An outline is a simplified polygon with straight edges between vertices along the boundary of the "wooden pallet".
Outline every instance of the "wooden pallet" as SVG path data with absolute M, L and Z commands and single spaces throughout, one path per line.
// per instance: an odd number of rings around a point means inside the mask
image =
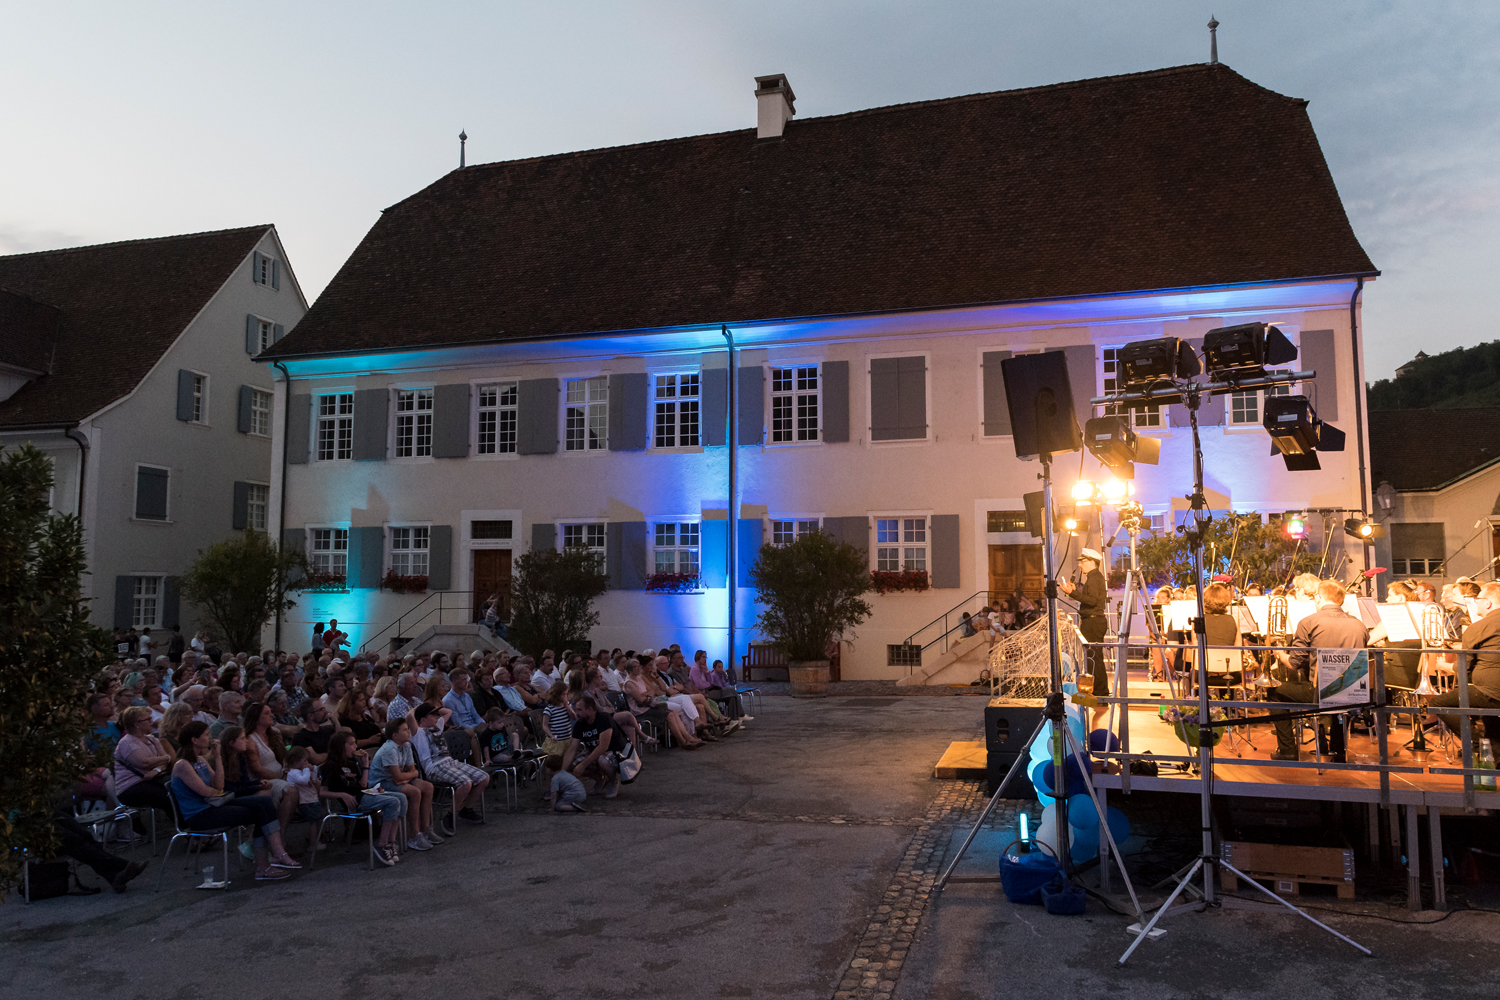
M 1280 895 L 1299 896 L 1302 886 L 1314 884 L 1335 886 L 1339 899 L 1353 899 L 1355 871 L 1353 851 L 1341 848 L 1307 847 L 1226 841 L 1221 844 L 1221 857 L 1247 876 L 1253 878 Z M 1227 893 L 1238 890 L 1239 880 L 1229 869 L 1220 868 L 1221 886 Z

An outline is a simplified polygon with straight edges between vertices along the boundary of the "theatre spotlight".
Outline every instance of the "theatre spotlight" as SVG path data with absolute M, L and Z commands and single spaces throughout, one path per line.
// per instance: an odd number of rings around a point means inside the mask
M 1362 517 L 1349 517 L 1344 523 L 1344 529 L 1345 533 L 1368 544 L 1373 544 L 1374 539 L 1386 536 L 1386 530 L 1384 526 Z
M 1130 484 L 1123 480 L 1111 478 L 1105 480 L 1099 484 L 1099 489 L 1107 501 L 1114 503 L 1124 500 L 1130 491 Z
M 1265 402 L 1263 425 L 1272 438 L 1272 455 L 1281 454 L 1289 471 L 1308 471 L 1322 468 L 1315 451 L 1343 451 L 1346 437 L 1342 431 L 1318 419 L 1305 395 L 1269 397 Z
M 1203 363 L 1211 377 L 1232 379 L 1264 376 L 1268 365 L 1287 364 L 1297 359 L 1297 349 L 1279 328 L 1262 323 L 1251 323 L 1211 330 L 1205 334 L 1203 344 Z
M 1306 521 L 1304 516 L 1300 514 L 1287 514 L 1284 518 L 1284 529 L 1289 538 L 1302 539 L 1306 537 Z
M 1118 359 L 1122 384 L 1126 389 L 1143 388 L 1164 379 L 1190 378 L 1200 373 L 1201 367 L 1197 357 L 1188 343 L 1180 338 L 1169 337 L 1128 343 L 1118 351 Z
M 1092 454 L 1118 478 L 1131 480 L 1134 476 L 1134 462 L 1158 465 L 1160 453 L 1160 440 L 1154 437 L 1137 435 L 1123 416 L 1114 415 L 1091 418 L 1085 423 L 1084 444 Z
M 1085 506 L 1091 504 L 1095 488 L 1091 481 L 1081 479 L 1072 486 L 1071 495 L 1076 504 Z

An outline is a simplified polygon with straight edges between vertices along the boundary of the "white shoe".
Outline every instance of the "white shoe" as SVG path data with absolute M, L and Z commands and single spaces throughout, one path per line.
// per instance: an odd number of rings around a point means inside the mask
M 743 722 L 754 721 L 754 716 L 746 714 L 740 717 L 739 721 Z
M 430 850 L 432 845 L 419 835 L 416 837 L 408 840 L 407 847 L 412 850 L 425 851 Z
M 435 830 L 428 830 L 419 835 L 429 846 L 437 846 L 445 842 L 445 838 L 437 834 Z

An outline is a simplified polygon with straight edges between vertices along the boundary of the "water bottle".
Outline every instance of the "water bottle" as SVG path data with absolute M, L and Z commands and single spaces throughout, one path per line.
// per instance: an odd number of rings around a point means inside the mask
M 1493 771 L 1496 765 L 1493 755 L 1490 739 L 1481 739 L 1476 767 Z M 1492 775 L 1476 776 L 1475 786 L 1479 788 L 1490 789 L 1496 789 L 1496 777 Z

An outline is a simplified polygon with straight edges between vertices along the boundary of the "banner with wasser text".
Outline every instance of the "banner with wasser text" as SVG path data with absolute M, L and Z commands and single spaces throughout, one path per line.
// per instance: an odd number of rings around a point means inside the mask
M 1316 680 L 1319 708 L 1327 708 L 1362 705 L 1369 703 L 1369 653 L 1363 649 L 1319 649 L 1317 653 L 1317 667 Z

